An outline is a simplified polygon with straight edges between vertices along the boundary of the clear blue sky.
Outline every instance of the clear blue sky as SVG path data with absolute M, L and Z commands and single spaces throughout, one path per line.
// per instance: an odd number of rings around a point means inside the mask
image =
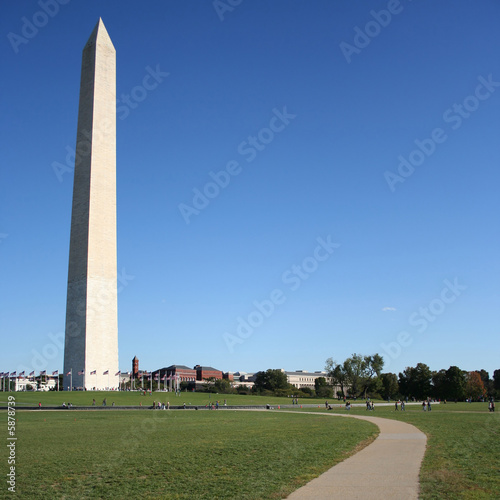
M 493 1 L 272 1 L 245 0 L 227 10 L 222 2 L 172 1 L 158 2 L 73 0 L 64 4 L 47 2 L 48 15 L 37 1 L 5 2 L 2 8 L 0 53 L 3 64 L 1 101 L 0 256 L 0 370 L 62 370 L 63 350 L 59 341 L 64 331 L 73 172 L 69 153 L 75 146 L 82 49 L 101 15 L 117 51 L 117 156 L 118 268 L 123 278 L 119 295 L 119 368 L 129 371 L 134 354 L 148 370 L 172 364 L 211 365 L 225 371 L 254 371 L 270 368 L 322 370 L 328 357 L 341 361 L 353 353 L 384 355 L 387 371 L 397 372 L 422 361 L 435 370 L 455 365 L 466 370 L 499 368 L 500 65 L 500 3 Z M 273 299 L 274 303 L 263 317 L 254 303 Z M 216 188 L 210 173 L 232 170 L 218 179 L 228 186 Z M 211 198 L 194 200 L 196 190 L 208 192 Z M 238 318 L 257 324 L 250 332 Z M 322 237 L 327 250 L 317 248 Z

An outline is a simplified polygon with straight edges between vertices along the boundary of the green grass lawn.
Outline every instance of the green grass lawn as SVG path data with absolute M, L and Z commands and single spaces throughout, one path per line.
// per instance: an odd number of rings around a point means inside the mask
M 174 393 L 156 392 L 144 396 L 138 392 L 130 392 L 112 391 L 108 392 L 100 391 L 96 392 L 86 391 L 60 392 L 51 391 L 47 392 L 0 392 L 0 407 L 2 401 L 5 402 L 8 394 L 14 395 L 18 406 L 28 405 L 37 406 L 39 401 L 44 406 L 60 406 L 64 402 L 79 406 L 90 406 L 95 397 L 97 405 L 101 405 L 105 397 L 109 407 L 114 401 L 117 406 L 139 406 L 142 402 L 142 406 L 151 406 L 154 401 L 170 402 L 171 405 L 181 405 L 185 402 L 189 406 L 205 406 L 218 400 L 221 405 L 226 399 L 228 405 L 261 405 L 270 404 L 274 405 L 287 404 L 292 404 L 291 398 L 284 397 L 223 394 L 214 394 L 191 392 L 182 392 L 178 397 Z M 324 406 L 325 399 L 299 398 L 299 404 L 318 404 Z
M 320 405 L 312 410 L 319 415 L 293 415 L 270 411 L 261 412 L 217 411 L 146 411 L 78 412 L 18 411 L 18 490 L 24 498 L 122 498 L 128 495 L 150 498 L 283 498 L 290 492 L 346 457 L 360 443 L 373 436 L 373 427 L 356 420 L 324 417 L 324 401 L 304 399 L 298 403 Z M 350 413 L 402 420 L 414 425 L 427 434 L 428 442 L 421 472 L 421 495 L 422 499 L 487 499 L 500 497 L 500 414 L 488 412 L 487 403 L 433 405 L 432 412 L 423 412 L 420 406 L 408 405 L 405 413 L 376 404 L 375 413 L 354 406 Z M 208 393 L 184 393 L 179 397 L 164 393 L 142 396 L 137 393 L 89 393 L 15 393 L 17 405 L 41 403 L 45 407 L 71 401 L 76 405 L 90 405 L 94 396 L 99 405 L 106 396 L 109 404 L 150 406 L 154 400 L 201 407 L 209 402 Z M 291 403 L 288 398 L 211 394 L 210 401 L 227 399 L 229 405 L 277 405 Z M 330 413 L 347 413 L 337 402 Z M 0 454 L 1 463 L 6 465 L 6 452 L 5 448 Z M 6 401 L 7 394 L 0 394 L 0 401 Z
M 375 412 L 368 412 L 364 409 L 352 408 L 351 415 L 368 415 L 401 420 L 414 425 L 428 436 L 427 448 L 420 475 L 421 499 L 487 499 L 500 498 L 500 416 L 499 412 L 489 413 L 487 403 L 450 403 L 438 405 L 432 405 L 432 412 L 423 412 L 421 407 L 408 405 L 405 412 L 395 411 L 393 407 L 376 407 Z M 333 413 L 346 413 L 345 409 L 333 409 Z M 318 413 L 325 413 L 322 408 Z
M 96 412 L 78 411 L 17 411 L 17 493 L 20 498 L 54 499 L 113 498 L 155 498 L 190 499 L 217 498 L 260 499 L 281 498 L 353 453 L 356 448 L 371 441 L 377 433 L 376 427 L 370 423 L 348 419 L 336 419 L 321 415 L 298 415 L 264 411 L 117 411 Z M 0 454 L 2 476 L 7 462 L 6 446 Z M 0 418 L 6 435 L 6 412 L 0 412 Z M 5 485 L 0 495 L 7 491 Z

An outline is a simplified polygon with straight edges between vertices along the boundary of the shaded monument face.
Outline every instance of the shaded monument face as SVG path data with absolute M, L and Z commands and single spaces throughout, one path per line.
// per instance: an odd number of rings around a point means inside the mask
M 100 18 L 83 50 L 72 209 L 66 319 L 64 366 L 64 389 L 79 387 L 103 389 L 117 388 L 119 383 L 118 370 L 116 214 L 116 52 L 102 21 Z

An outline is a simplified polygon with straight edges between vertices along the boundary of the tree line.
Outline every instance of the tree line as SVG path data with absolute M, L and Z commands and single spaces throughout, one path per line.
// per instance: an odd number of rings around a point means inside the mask
M 456 366 L 452 366 L 445 370 L 433 371 L 424 363 L 419 363 L 414 367 L 408 367 L 397 375 L 393 373 L 382 373 L 384 362 L 382 357 L 378 354 L 365 356 L 356 353 L 339 364 L 331 358 L 326 359 L 326 370 L 334 385 L 340 388 L 338 395 L 344 395 L 352 397 L 367 397 L 387 399 L 406 397 L 420 400 L 428 398 L 462 401 L 468 399 L 477 401 L 500 397 L 500 369 L 495 371 L 491 380 L 486 370 L 465 371 Z

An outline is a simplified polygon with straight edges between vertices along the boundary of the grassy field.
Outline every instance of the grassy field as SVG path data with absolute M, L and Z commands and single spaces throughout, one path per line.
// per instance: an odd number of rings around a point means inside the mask
M 292 491 L 353 453 L 361 444 L 370 442 L 377 433 L 376 427 L 370 423 L 345 419 L 335 419 L 322 415 L 298 415 L 259 411 L 108 411 L 104 412 L 60 411 L 17 411 L 17 493 L 20 498 L 52 499 L 113 498 L 146 498 L 201 499 L 205 498 L 250 499 L 284 498 Z M 7 462 L 6 446 L 0 453 L 2 475 Z M 5 485 L 0 495 L 7 493 Z M 0 418 L 7 418 L 2 411 Z
M 263 405 L 270 404 L 274 405 L 287 404 L 292 404 L 291 398 L 283 397 L 244 395 L 213 394 L 192 392 L 182 392 L 178 397 L 174 393 L 154 392 L 145 396 L 138 392 L 106 392 L 102 391 L 96 392 L 84 392 L 80 391 L 66 392 L 32 392 L 0 393 L 0 407 L 2 401 L 7 401 L 7 394 L 15 394 L 17 406 L 29 405 L 36 406 L 40 402 L 45 406 L 61 406 L 63 402 L 69 402 L 77 406 L 90 406 L 94 398 L 97 405 L 101 405 L 105 397 L 109 407 L 114 401 L 117 406 L 140 406 L 151 406 L 154 401 L 170 402 L 171 405 L 181 405 L 185 402 L 187 406 L 205 406 L 218 400 L 220 405 L 226 400 L 228 405 Z M 324 406 L 325 399 L 314 399 L 304 398 L 299 400 L 299 404 L 318 404 Z
M 432 412 L 423 412 L 420 406 L 407 406 L 406 412 L 395 411 L 393 406 L 376 408 L 375 412 L 368 412 L 364 409 L 353 408 L 350 414 L 367 415 L 401 420 L 414 425 L 428 436 L 427 448 L 420 474 L 421 496 L 424 500 L 433 499 L 493 499 L 500 498 L 500 413 L 489 413 L 487 403 L 449 403 L 432 406 Z M 347 411 L 336 408 L 332 412 L 343 413 Z M 318 413 L 325 412 L 322 408 Z
M 78 412 L 18 411 L 18 490 L 24 498 L 121 498 L 131 496 L 182 498 L 283 498 L 290 492 L 352 453 L 357 444 L 373 437 L 373 428 L 353 419 L 337 419 L 324 416 L 324 401 L 303 399 L 298 403 L 321 405 L 312 410 L 319 415 L 293 415 L 270 411 L 261 412 L 217 411 L 146 411 Z M 375 412 L 368 413 L 364 408 L 353 407 L 351 414 L 370 415 L 401 420 L 413 424 L 428 435 L 428 445 L 421 472 L 421 495 L 422 499 L 487 499 L 500 497 L 500 414 L 488 412 L 487 403 L 433 405 L 432 412 L 423 412 L 420 406 L 407 405 L 407 412 L 394 411 L 394 407 L 377 404 Z M 184 393 L 179 397 L 164 393 L 142 396 L 137 393 L 73 393 L 15 393 L 18 408 L 25 404 L 59 405 L 70 400 L 76 405 L 90 405 L 94 396 L 99 406 L 104 397 L 118 405 L 150 406 L 154 400 L 196 406 L 208 404 L 208 394 Z M 286 398 L 211 394 L 210 401 L 227 399 L 228 405 L 286 404 L 292 402 Z M 337 403 L 331 413 L 346 413 Z M 1 463 L 6 465 L 5 452 L 0 452 Z

